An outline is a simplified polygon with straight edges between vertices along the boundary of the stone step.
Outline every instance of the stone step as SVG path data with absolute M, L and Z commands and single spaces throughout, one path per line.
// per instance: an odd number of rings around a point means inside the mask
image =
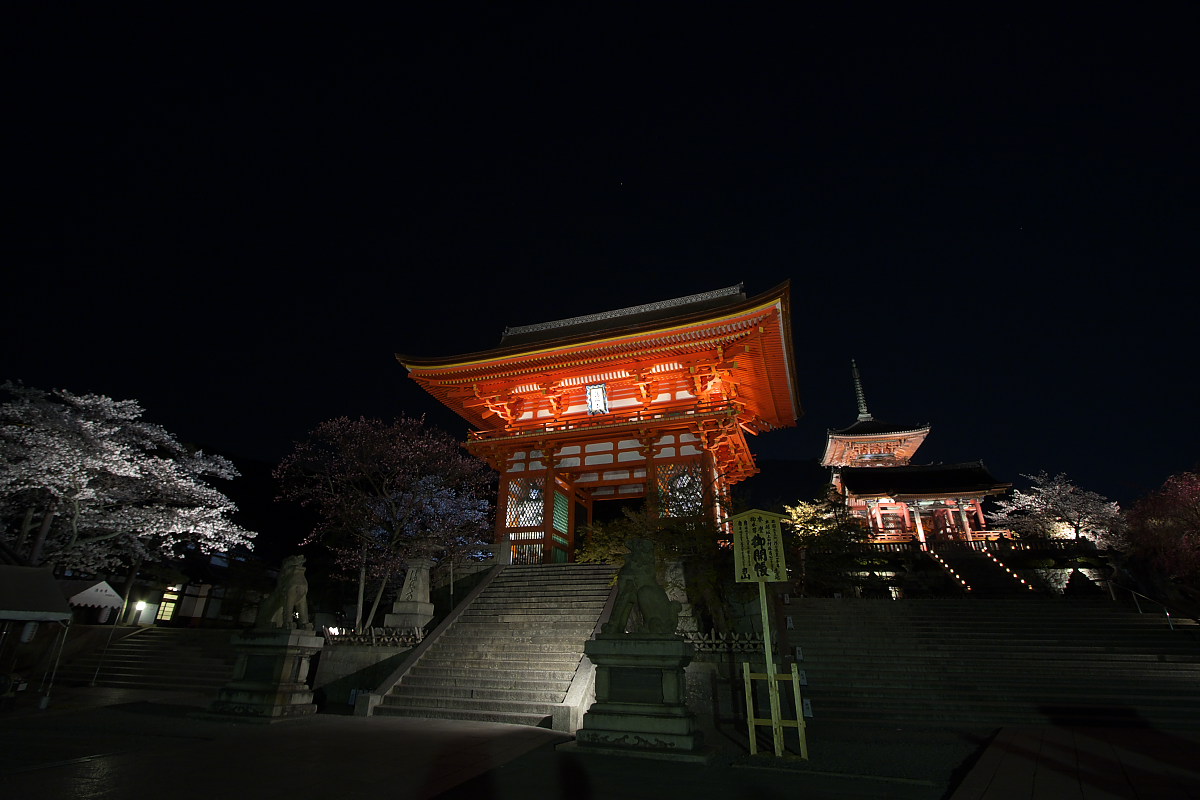
M 487 631 L 471 630 L 462 630 L 446 631 L 445 636 L 437 642 L 439 647 L 448 644 L 500 643 L 513 644 L 563 644 L 577 648 L 582 645 L 582 637 L 587 637 L 586 633 L 575 636 L 558 632 L 555 627 L 542 627 L 536 628 L 510 625 L 508 631 L 489 627 Z
M 466 667 L 490 671 L 505 670 L 518 671 L 553 671 L 574 670 L 580 662 L 581 655 L 572 653 L 552 654 L 536 654 L 506 653 L 501 657 L 485 653 L 469 656 L 441 653 L 431 651 L 415 665 L 413 669 L 424 668 L 435 664 L 443 668 L 453 668 Z
M 373 713 L 385 716 L 396 716 L 432 719 L 460 720 L 511 724 L 538 727 L 550 727 L 551 717 L 549 713 L 512 713 L 489 710 L 433 708 L 422 707 L 418 708 L 381 704 L 375 707 Z
M 510 689 L 498 688 L 427 686 L 406 681 L 394 689 L 390 696 L 404 703 L 415 698 L 431 699 L 442 698 L 454 700 L 480 700 L 513 701 L 556 704 L 562 702 L 567 690 L 557 691 L 549 688 L 535 689 Z
M 1130 709 L 1119 706 L 1048 704 L 1042 708 L 1015 708 L 1009 705 L 993 706 L 979 706 L 950 710 L 938 706 L 888 707 L 872 704 L 849 706 L 813 701 L 814 720 L 857 722 L 870 725 L 886 724 L 969 725 L 1005 726 L 1050 724 L 1095 727 L 1124 727 L 1147 724 L 1167 729 L 1198 730 L 1194 715 L 1175 709 Z
M 534 661 L 541 661 L 547 657 L 577 661 L 583 654 L 583 641 L 578 639 L 540 644 L 535 642 L 507 640 L 502 638 L 461 638 L 440 642 L 437 647 L 431 648 L 427 656 L 477 660 L 500 659 Z
M 454 633 L 469 632 L 473 635 L 485 636 L 497 633 L 510 633 L 519 626 L 520 622 L 481 621 L 480 617 L 461 617 L 454 627 Z M 563 622 L 555 621 L 552 628 L 558 634 L 588 638 L 595 627 L 594 622 L 590 624 L 584 621 Z
M 589 630 L 594 626 L 600 614 L 600 609 L 590 613 L 581 614 L 577 613 L 558 613 L 532 614 L 528 613 L 510 614 L 472 614 L 464 613 L 460 618 L 460 622 L 493 622 L 511 625 L 532 625 L 542 623 L 568 623 L 572 625 L 591 623 Z
M 927 658 L 959 658 L 966 657 L 979 660 L 1026 658 L 1034 660 L 1060 655 L 1070 658 L 1085 658 L 1098 656 L 1110 656 L 1115 660 L 1156 661 L 1173 661 L 1179 663 L 1200 663 L 1200 656 L 1183 648 L 1147 653 L 1148 648 L 1140 647 L 1018 644 L 1007 646 L 1002 643 L 971 643 L 960 646 L 940 644 L 917 649 L 906 646 L 871 645 L 866 643 L 825 645 L 821 643 L 805 642 L 800 644 L 806 657 L 833 659 L 905 660 Z
M 557 703 L 504 700 L 441 697 L 403 696 L 389 695 L 382 698 L 381 704 L 394 707 L 398 706 L 412 709 L 421 708 L 434 708 L 468 710 L 480 712 L 491 712 L 495 711 L 535 715 L 552 713 L 550 706 Z
M 421 663 L 411 669 L 408 675 L 418 677 L 435 676 L 440 677 L 469 679 L 477 677 L 487 682 L 504 680 L 517 681 L 527 680 L 531 681 L 542 680 L 548 682 L 569 682 L 573 680 L 577 663 L 570 665 L 569 669 L 554 669 L 555 662 L 545 668 L 539 668 L 533 661 L 520 667 L 502 667 L 488 668 L 481 665 L 464 666 L 460 665 L 452 666 L 450 662 L 435 662 L 435 665 L 425 666 L 424 658 Z M 520 662 L 504 662 L 510 664 Z
M 1159 679 L 1167 682 L 1178 681 L 1200 680 L 1200 670 L 1194 665 L 1109 665 L 1058 660 L 1036 664 L 1019 663 L 1019 674 L 1015 674 L 1014 661 L 1003 664 L 974 664 L 967 662 L 957 665 L 939 665 L 937 672 L 939 681 L 955 681 L 960 675 L 963 680 L 1002 679 L 1016 683 L 1031 680 L 1067 683 L 1095 678 L 1128 679 Z M 817 676 L 825 676 L 827 680 L 841 679 L 846 683 L 868 680 L 899 680 L 911 675 L 917 675 L 928 681 L 929 667 L 924 664 L 898 665 L 819 661 L 815 662 L 802 662 L 798 665 L 812 680 Z
M 480 597 L 472 606 L 472 613 L 487 612 L 500 614 L 527 611 L 545 612 L 575 610 L 590 612 L 602 609 L 608 598 L 594 600 L 563 598 L 542 602 L 528 599 L 496 598 Z
M 564 693 L 570 688 L 571 679 L 553 680 L 528 680 L 515 678 L 508 676 L 491 678 L 484 675 L 475 674 L 470 676 L 450 677 L 439 674 L 410 674 L 400 684 L 406 687 L 417 686 L 429 688 L 440 687 L 457 689 L 462 688 L 527 690 L 543 690 Z

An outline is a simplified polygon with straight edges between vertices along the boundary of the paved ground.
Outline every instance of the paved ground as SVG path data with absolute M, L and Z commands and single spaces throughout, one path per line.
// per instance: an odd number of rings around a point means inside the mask
M 812 723 L 808 763 L 747 756 L 732 730 L 714 732 L 719 756 L 708 767 L 621 757 L 570 754 L 554 748 L 572 737 L 550 731 L 509 725 L 324 715 L 270 725 L 195 719 L 210 698 L 197 694 L 81 688 L 57 690 L 46 709 L 39 709 L 36 696 L 23 697 L 15 710 L 0 711 L 0 797 L 6 799 L 223 798 L 432 798 L 621 798 L 701 797 L 822 800 L 884 797 L 900 800 L 1008 800 L 1012 798 L 1141 798 L 1163 800 L 1200 797 L 1200 735 L 1142 729 L 1038 728 L 884 728 Z

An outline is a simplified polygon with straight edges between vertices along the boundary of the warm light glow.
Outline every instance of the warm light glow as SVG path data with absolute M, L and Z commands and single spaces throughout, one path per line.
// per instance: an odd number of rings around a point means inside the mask
M 143 601 L 137 601 L 135 607 L 136 611 L 141 611 L 145 610 L 147 604 Z

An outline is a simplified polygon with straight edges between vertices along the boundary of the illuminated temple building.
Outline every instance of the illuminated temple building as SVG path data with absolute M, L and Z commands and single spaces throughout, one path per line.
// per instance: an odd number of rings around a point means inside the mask
M 676 517 L 716 516 L 732 485 L 757 471 L 745 437 L 795 425 L 800 412 L 790 331 L 789 283 L 756 296 L 747 297 L 740 286 L 596 314 L 506 329 L 497 348 L 470 354 L 439 358 L 396 355 L 416 382 L 472 425 L 467 448 L 490 464 L 500 475 L 495 542 L 510 543 L 514 563 L 563 562 L 573 560 L 576 530 L 590 523 L 597 501 L 641 499 L 654 514 Z
M 832 485 L 843 496 L 852 513 L 867 520 L 872 542 L 918 542 L 923 547 L 934 541 L 967 541 L 997 537 L 999 531 L 987 531 L 981 504 L 984 497 L 1005 493 L 1012 485 L 998 482 L 981 462 L 917 465 L 909 463 L 931 430 L 929 424 L 916 427 L 895 426 L 875 419 L 868 409 L 857 365 L 852 363 L 858 410 L 857 420 L 847 428 L 829 431 L 821 465 L 832 468 Z

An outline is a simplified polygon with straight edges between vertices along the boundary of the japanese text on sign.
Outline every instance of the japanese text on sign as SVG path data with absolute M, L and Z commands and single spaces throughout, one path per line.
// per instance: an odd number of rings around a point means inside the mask
M 782 516 L 760 511 L 750 511 L 731 517 L 734 535 L 735 576 L 736 582 L 785 582 L 787 577 L 780 520 Z

